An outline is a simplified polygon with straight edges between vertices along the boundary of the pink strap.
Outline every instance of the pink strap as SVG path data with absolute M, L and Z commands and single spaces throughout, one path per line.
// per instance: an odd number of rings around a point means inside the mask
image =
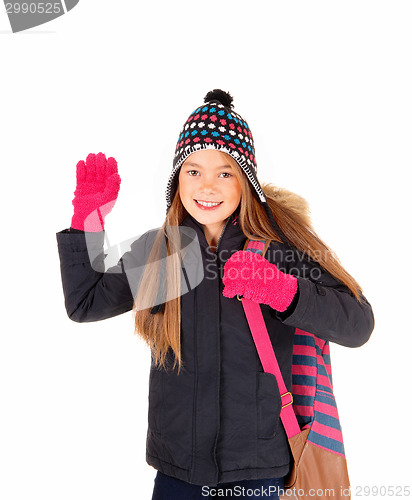
M 273 374 L 276 378 L 281 396 L 282 406 L 280 417 L 284 426 L 286 433 L 289 438 L 301 432 L 297 419 L 292 406 L 292 395 L 287 390 L 268 334 L 264 320 L 259 304 L 243 297 L 242 298 L 242 303 L 250 328 L 264 371 Z
M 292 404 L 292 394 L 288 392 L 281 373 L 266 326 L 259 303 L 253 301 L 242 297 L 241 301 L 246 315 L 254 342 L 264 371 L 273 374 L 276 378 L 281 397 L 282 405 L 280 416 L 288 438 L 300 433 L 301 431 Z M 261 250 L 265 244 L 259 242 L 258 244 L 249 242 L 247 249 L 251 248 Z

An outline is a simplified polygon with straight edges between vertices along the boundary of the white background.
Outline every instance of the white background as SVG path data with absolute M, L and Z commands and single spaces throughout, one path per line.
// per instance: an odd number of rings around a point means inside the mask
M 102 322 L 78 324 L 66 317 L 55 233 L 70 226 L 76 162 L 100 151 L 118 160 L 122 184 L 117 204 L 105 223 L 111 244 L 162 225 L 166 208 L 164 192 L 180 127 L 210 89 L 221 88 L 232 93 L 236 110 L 248 121 L 255 139 L 259 179 L 296 192 L 309 201 L 316 231 L 336 252 L 344 266 L 359 281 L 375 312 L 376 327 L 369 342 L 357 350 L 331 344 L 335 389 L 342 426 L 354 498 L 367 496 L 366 487 L 410 486 L 410 321 L 409 288 L 411 131 L 412 127 L 411 4 L 406 1 L 216 2 L 163 1 L 159 2 L 81 0 L 77 7 L 59 19 L 25 32 L 12 34 L 4 8 L 0 14 L 0 99 L 2 278 L 0 369 L 0 497 L 5 500 L 86 500 L 150 499 L 156 471 L 144 462 L 147 425 L 149 350 L 133 332 L 132 312 Z

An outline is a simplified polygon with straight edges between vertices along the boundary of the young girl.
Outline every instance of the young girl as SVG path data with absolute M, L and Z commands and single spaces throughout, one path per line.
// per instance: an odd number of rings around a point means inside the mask
M 122 257 L 117 265 L 104 272 L 103 260 L 104 218 L 114 205 L 121 184 L 116 161 L 101 154 L 88 156 L 86 162 L 78 162 L 72 228 L 56 233 L 66 309 L 70 318 L 78 322 L 99 321 L 133 309 L 135 316 L 135 330 L 150 346 L 151 360 L 146 461 L 157 470 L 152 500 L 197 499 L 225 494 L 246 498 L 276 498 L 293 461 L 285 432 L 279 417 L 281 405 L 278 388 L 274 376 L 263 371 L 239 297 L 259 300 L 271 341 L 288 391 L 292 390 L 292 349 L 296 327 L 324 339 L 349 347 L 358 347 L 367 342 L 374 327 L 373 312 L 359 285 L 343 268 L 334 254 L 317 236 L 310 224 L 306 202 L 297 195 L 258 181 L 253 137 L 246 121 L 234 111 L 231 95 L 217 88 L 207 94 L 202 105 L 192 112 L 180 132 L 166 193 L 167 211 L 163 227 L 140 237 Z M 251 269 L 244 246 L 247 238 L 270 241 L 263 260 L 274 271 L 268 279 Z M 194 242 L 194 256 L 188 263 L 185 255 Z M 142 270 L 138 278 L 130 279 L 132 269 Z

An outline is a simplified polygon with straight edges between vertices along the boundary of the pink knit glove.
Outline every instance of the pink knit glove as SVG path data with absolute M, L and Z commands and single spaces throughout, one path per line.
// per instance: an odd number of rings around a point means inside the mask
M 224 286 L 223 295 L 228 298 L 232 298 L 238 294 L 246 298 L 256 302 L 266 304 L 280 312 L 285 311 L 292 301 L 296 293 L 298 285 L 297 278 L 292 275 L 283 273 L 273 264 L 259 254 L 249 251 L 237 251 L 229 258 L 224 267 L 224 271 L 223 282 Z
M 91 153 L 87 156 L 86 163 L 82 160 L 77 163 L 76 172 L 77 185 L 74 193 L 75 197 L 72 201 L 74 208 L 74 213 L 71 223 L 71 227 L 77 229 L 89 232 L 98 232 L 104 230 L 104 218 L 112 209 L 116 201 L 120 187 L 121 179 L 118 173 L 117 164 L 116 160 L 111 156 L 107 161 L 105 155 L 101 152 L 96 155 Z

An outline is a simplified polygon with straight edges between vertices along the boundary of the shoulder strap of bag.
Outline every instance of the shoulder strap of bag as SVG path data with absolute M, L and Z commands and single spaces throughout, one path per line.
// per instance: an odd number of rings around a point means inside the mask
M 259 303 L 253 301 L 242 297 L 241 300 L 256 348 L 262 364 L 263 370 L 274 375 L 277 381 L 281 397 L 281 402 L 282 406 L 280 416 L 288 438 L 300 433 L 301 431 L 292 405 L 293 401 L 293 396 L 287 389 L 282 376 L 265 323 Z M 246 250 L 255 252 L 264 255 L 268 246 L 264 240 L 248 240 Z

